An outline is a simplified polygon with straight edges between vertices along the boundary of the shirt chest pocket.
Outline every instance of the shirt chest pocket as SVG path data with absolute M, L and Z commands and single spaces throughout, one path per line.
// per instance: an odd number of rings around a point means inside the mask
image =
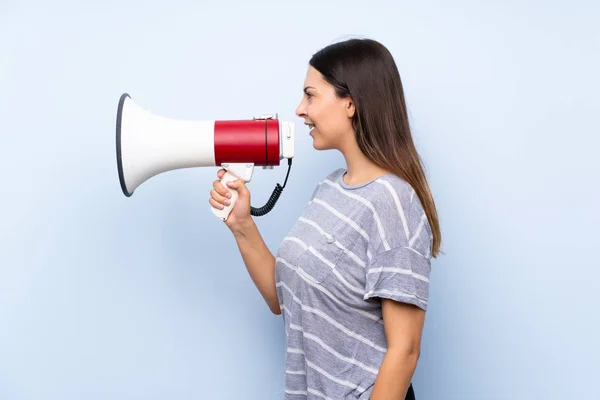
M 315 283 L 322 283 L 327 277 L 333 273 L 336 268 L 340 256 L 344 254 L 344 250 L 332 236 L 327 234 L 322 234 L 309 243 L 300 242 L 302 249 L 295 258 L 294 261 L 298 273 L 308 280 Z

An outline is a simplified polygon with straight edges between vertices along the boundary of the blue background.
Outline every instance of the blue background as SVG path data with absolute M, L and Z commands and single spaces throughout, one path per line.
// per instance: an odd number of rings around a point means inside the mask
M 419 399 L 600 399 L 600 317 L 599 206 L 600 62 L 600 7 L 596 1 L 521 1 L 339 2 L 191 2 L 108 1 L 94 5 L 73 1 L 23 2 L 9 1 L 0 4 L 0 400 L 89 399 L 281 399 L 283 391 L 284 334 L 280 317 L 271 315 L 246 271 L 229 230 L 211 214 L 207 200 L 217 168 L 170 171 L 143 184 L 130 199 L 119 188 L 115 154 L 115 118 L 119 95 L 127 91 L 137 103 L 155 113 L 181 119 L 243 119 L 269 112 L 298 123 L 296 156 L 288 184 L 274 212 L 256 220 L 267 244 L 273 253 L 298 216 L 319 179 L 344 163 L 339 153 L 314 151 L 308 132 L 293 113 L 302 95 L 302 84 L 311 53 L 328 44 L 348 37 L 367 36 L 381 41 L 394 53 L 404 82 L 415 139 L 423 157 L 441 216 L 445 255 L 433 263 L 430 306 L 415 384 Z M 257 169 L 250 187 L 254 206 L 262 205 L 287 170 L 285 166 L 269 170 Z

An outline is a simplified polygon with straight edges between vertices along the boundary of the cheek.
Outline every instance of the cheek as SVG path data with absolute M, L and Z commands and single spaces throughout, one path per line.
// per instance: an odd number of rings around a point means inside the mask
M 328 136 L 336 136 L 344 130 L 344 126 L 346 118 L 344 113 L 339 108 L 336 104 L 332 104 L 325 108 L 320 109 L 318 116 L 319 120 L 315 121 L 318 125 L 320 133 L 321 131 Z
M 318 122 L 321 117 L 323 107 L 317 104 L 312 104 L 314 103 L 309 102 L 307 106 L 307 113 L 309 117 L 313 122 L 318 123 Z
M 308 114 L 312 121 L 322 130 L 327 130 L 331 123 L 331 109 L 330 105 L 326 104 L 314 104 L 309 106 L 308 110 Z

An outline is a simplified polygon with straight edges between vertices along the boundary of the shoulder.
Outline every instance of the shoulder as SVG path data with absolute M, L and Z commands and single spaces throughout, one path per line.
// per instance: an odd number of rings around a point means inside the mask
M 344 173 L 345 169 L 343 168 L 337 168 L 323 176 L 319 183 L 319 185 L 327 181 L 334 181 L 338 178 Z
M 397 175 L 389 174 L 378 178 L 373 182 L 371 190 L 371 199 L 375 207 L 384 210 L 392 212 L 394 215 L 401 209 L 405 214 L 415 209 L 422 207 L 414 188 L 406 181 Z
M 396 175 L 389 174 L 380 177 L 373 182 L 372 192 L 369 197 L 378 219 L 377 235 L 381 240 L 375 242 L 381 244 L 383 249 L 397 247 L 405 247 L 417 252 L 428 258 L 430 253 L 431 237 L 431 231 L 422 202 L 414 189 L 407 181 Z
M 344 168 L 338 168 L 334 170 L 329 172 L 321 177 L 314 189 L 312 194 L 309 200 L 313 200 L 317 194 L 324 183 L 330 181 L 334 181 L 344 172 Z

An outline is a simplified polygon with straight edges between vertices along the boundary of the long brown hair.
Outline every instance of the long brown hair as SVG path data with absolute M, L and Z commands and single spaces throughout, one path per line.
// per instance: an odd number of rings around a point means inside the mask
M 419 155 L 414 144 L 409 123 L 403 87 L 397 66 L 389 50 L 379 42 L 371 39 L 351 39 L 329 45 L 313 55 L 309 63 L 323 75 L 324 79 L 334 87 L 339 97 L 352 97 L 356 110 L 353 121 L 358 145 L 364 154 L 376 164 L 392 172 L 406 181 L 413 187 L 423 206 L 433 235 L 432 256 L 437 257 L 441 244 L 440 226 L 435 204 Z

